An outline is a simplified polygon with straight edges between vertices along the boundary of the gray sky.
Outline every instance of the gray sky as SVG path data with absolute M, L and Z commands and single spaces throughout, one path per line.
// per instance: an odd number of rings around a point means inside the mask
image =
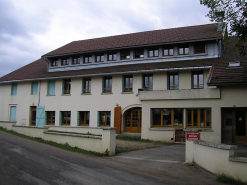
M 205 24 L 210 23 L 209 18 L 204 16 L 208 13 L 208 8 L 200 4 L 199 0 L 0 0 L 0 77 L 38 59 L 44 54 L 68 43 L 72 41 L 107 36 L 159 29 Z

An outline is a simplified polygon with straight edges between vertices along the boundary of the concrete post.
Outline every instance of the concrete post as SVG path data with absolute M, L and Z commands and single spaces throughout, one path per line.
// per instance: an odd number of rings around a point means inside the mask
M 184 146 L 186 146 L 185 157 L 185 162 L 188 163 L 193 163 L 194 159 L 194 144 L 195 146 L 194 141 L 186 141 L 186 145 Z
M 103 128 L 102 135 L 102 150 L 106 152 L 107 151 L 108 151 L 110 156 L 111 156 L 115 155 L 116 141 L 116 129 L 118 128 L 108 127 L 107 128 Z

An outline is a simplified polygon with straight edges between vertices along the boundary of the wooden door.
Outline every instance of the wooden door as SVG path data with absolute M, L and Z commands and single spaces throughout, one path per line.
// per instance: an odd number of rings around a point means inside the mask
M 30 114 L 30 126 L 36 126 L 36 107 L 31 107 Z
M 140 109 L 136 109 L 128 110 L 130 111 L 126 112 L 125 117 L 125 132 L 140 133 L 141 131 L 141 117 L 142 117 L 141 113 L 141 109 L 139 108 Z
M 243 109 L 237 109 L 233 111 L 233 135 L 234 143 L 247 143 L 247 110 Z

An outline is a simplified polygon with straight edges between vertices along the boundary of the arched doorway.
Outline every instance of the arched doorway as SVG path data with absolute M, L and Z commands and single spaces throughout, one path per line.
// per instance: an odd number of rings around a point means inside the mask
M 134 108 L 127 110 L 124 115 L 124 126 L 125 128 L 124 127 L 125 132 L 140 133 L 141 133 L 141 131 L 142 113 L 141 108 Z

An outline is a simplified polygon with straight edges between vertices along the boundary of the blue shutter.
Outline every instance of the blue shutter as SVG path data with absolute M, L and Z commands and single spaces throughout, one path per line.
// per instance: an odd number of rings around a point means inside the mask
M 45 126 L 44 125 L 44 111 L 45 107 L 43 106 L 37 106 L 36 113 L 36 126 L 41 127 Z
M 84 78 L 82 78 L 82 95 L 84 92 L 84 86 L 85 86 L 84 82 Z
M 124 87 L 125 81 L 125 76 L 123 74 L 122 79 L 122 92 L 125 92 L 125 85 Z
M 100 112 L 98 110 L 97 115 L 97 127 L 99 127 L 100 119 Z
M 111 126 L 111 110 L 110 112 L 110 128 Z
M 17 83 L 15 81 L 12 85 L 12 90 L 11 95 L 17 95 Z
M 33 83 L 32 81 L 32 93 L 31 91 L 32 95 L 37 95 L 38 93 L 38 81 L 34 81 Z
M 55 80 L 51 80 L 50 82 L 49 80 L 49 84 L 48 89 L 49 87 L 48 91 L 48 95 L 55 95 Z
M 47 112 L 45 112 L 45 115 L 44 124 L 47 125 Z
M 61 127 L 62 123 L 62 112 L 60 110 L 59 117 L 59 124 Z
M 80 112 L 78 110 L 77 115 L 77 126 L 79 126 L 80 120 Z
M 10 113 L 10 121 L 16 121 L 16 106 L 11 106 Z

